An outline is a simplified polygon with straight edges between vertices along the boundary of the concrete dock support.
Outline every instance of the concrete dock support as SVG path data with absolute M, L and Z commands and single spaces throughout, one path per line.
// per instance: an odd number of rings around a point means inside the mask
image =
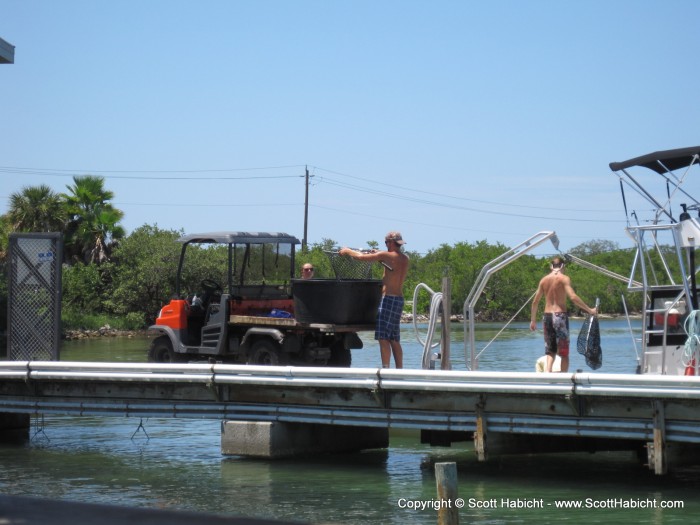
M 336 426 L 317 424 L 271 422 L 248 422 L 226 421 L 222 423 L 221 438 L 221 450 L 223 455 L 235 455 L 270 459 L 336 452 L 351 452 L 367 449 L 389 447 L 389 436 L 387 428 Z

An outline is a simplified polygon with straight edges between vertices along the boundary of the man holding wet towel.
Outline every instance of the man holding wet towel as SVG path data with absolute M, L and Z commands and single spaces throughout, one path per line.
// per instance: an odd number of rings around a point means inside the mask
M 546 372 L 552 372 L 554 360 L 557 355 L 561 358 L 561 372 L 567 372 L 569 365 L 569 319 L 567 309 L 567 297 L 577 306 L 591 315 L 597 315 L 597 309 L 588 307 L 578 296 L 574 291 L 569 277 L 564 274 L 564 260 L 556 255 L 552 260 L 550 266 L 550 273 L 541 279 L 532 303 L 530 330 L 536 330 L 536 315 L 540 301 L 544 298 L 545 302 L 543 324 L 546 360 Z
M 353 258 L 371 262 L 379 262 L 384 266 L 382 298 L 378 311 L 375 336 L 379 343 L 383 368 L 390 368 L 392 353 L 397 368 L 403 368 L 403 352 L 400 342 L 400 321 L 404 303 L 403 294 L 403 286 L 409 266 L 409 259 L 400 249 L 406 243 L 399 232 L 391 231 L 385 237 L 386 251 L 377 250 L 369 253 L 364 253 L 344 247 L 338 252 L 342 255 L 348 255 Z

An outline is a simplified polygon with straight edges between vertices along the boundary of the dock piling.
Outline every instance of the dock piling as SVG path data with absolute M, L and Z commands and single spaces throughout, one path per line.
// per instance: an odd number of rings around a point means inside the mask
M 438 525 L 459 525 L 459 510 L 456 504 L 458 497 L 458 493 L 457 470 L 455 462 L 435 463 L 435 469 L 437 492 L 438 499 L 441 503 L 438 507 Z
M 482 397 L 475 408 L 476 424 L 476 429 L 474 435 L 474 450 L 479 461 L 486 461 L 488 458 L 488 451 L 486 442 L 487 436 L 486 420 L 484 412 L 484 401 Z
M 653 441 L 651 449 L 650 468 L 658 475 L 662 475 L 667 473 L 666 449 L 665 420 L 665 410 L 663 401 L 659 400 L 653 400 Z

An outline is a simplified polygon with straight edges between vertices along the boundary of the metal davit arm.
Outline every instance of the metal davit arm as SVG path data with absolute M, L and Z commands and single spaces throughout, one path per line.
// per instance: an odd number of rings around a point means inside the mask
M 554 247 L 558 250 L 559 241 L 554 231 L 542 231 L 532 236 L 518 245 L 512 248 L 485 265 L 478 276 L 463 306 L 464 324 L 465 335 L 464 339 L 465 349 L 465 360 L 469 369 L 478 370 L 478 359 L 475 346 L 475 331 L 474 308 L 491 276 L 501 269 L 546 241 L 550 239 Z
M 604 275 L 623 282 L 631 286 L 641 287 L 642 283 L 639 282 L 627 277 L 579 258 L 571 254 L 567 253 L 562 256 L 568 260 L 574 261 L 581 266 L 600 273 Z

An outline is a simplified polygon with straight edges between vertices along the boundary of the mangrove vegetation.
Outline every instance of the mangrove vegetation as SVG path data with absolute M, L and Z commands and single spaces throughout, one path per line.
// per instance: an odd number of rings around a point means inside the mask
M 113 194 L 105 188 L 103 178 L 89 175 L 75 178 L 63 194 L 54 193 L 48 186 L 28 187 L 10 197 L 8 212 L 0 218 L 0 264 L 3 270 L 0 280 L 0 329 L 6 329 L 7 288 L 5 266 L 7 262 L 8 235 L 13 232 L 62 232 L 64 241 L 62 316 L 65 329 L 94 329 L 109 324 L 112 328 L 136 330 L 145 328 L 153 322 L 159 310 L 175 293 L 175 278 L 181 245 L 176 240 L 185 232 L 161 229 L 156 225 L 145 224 L 127 235 L 120 223 L 124 214 L 112 205 Z M 463 303 L 483 266 L 511 247 L 483 240 L 472 243 L 443 244 L 423 254 L 409 251 L 411 266 L 404 290 L 407 300 L 411 301 L 416 284 L 423 283 L 439 292 L 445 275 L 450 278 L 452 294 L 452 313 L 462 313 Z M 477 305 L 477 320 L 489 321 L 529 317 L 529 302 L 541 277 L 549 271 L 549 257 L 525 255 L 492 277 Z M 626 284 L 571 262 L 566 267 L 578 294 L 590 305 L 599 297 L 603 314 L 623 314 Z M 569 253 L 627 278 L 635 252 L 604 240 L 591 240 L 572 249 Z M 215 250 L 201 249 L 184 282 L 186 293 L 195 293 L 199 282 L 204 278 L 223 277 L 226 271 L 226 257 Z M 336 278 L 329 254 L 338 248 L 336 240 L 323 239 L 296 254 L 297 271 L 305 261 L 315 264 L 317 278 Z M 629 311 L 640 310 L 641 296 L 628 294 L 625 298 Z M 427 312 L 429 297 L 423 293 L 416 306 L 418 313 Z M 375 279 L 381 276 L 382 268 L 376 265 L 369 270 Z M 378 242 L 368 240 L 368 247 L 377 248 Z

